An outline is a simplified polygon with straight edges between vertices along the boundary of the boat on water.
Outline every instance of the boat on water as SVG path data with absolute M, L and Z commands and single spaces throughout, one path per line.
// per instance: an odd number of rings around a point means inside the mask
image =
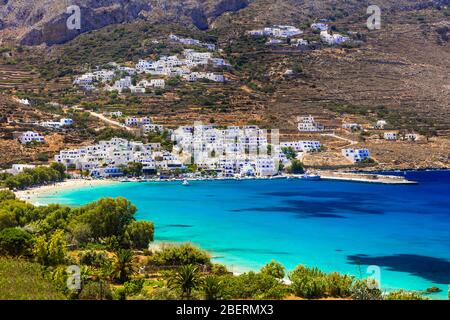
M 122 179 L 118 180 L 123 183 L 125 183 L 132 182 L 127 178 Z
M 298 178 L 304 180 L 317 181 L 321 180 L 321 176 L 319 174 L 308 172 L 304 172 L 306 173 L 302 175 Z
M 188 186 L 189 184 L 189 182 L 185 179 L 184 181 L 183 179 L 182 185 L 184 186 Z

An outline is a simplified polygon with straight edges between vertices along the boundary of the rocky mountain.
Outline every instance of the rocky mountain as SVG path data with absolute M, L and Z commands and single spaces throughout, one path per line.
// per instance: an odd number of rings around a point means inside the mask
M 27 45 L 38 45 L 44 43 L 48 45 L 59 44 L 69 41 L 83 33 L 102 28 L 108 25 L 131 22 L 141 19 L 153 24 L 162 23 L 175 23 L 204 30 L 212 26 L 217 18 L 229 12 L 239 11 L 246 8 L 248 19 L 242 22 L 255 21 L 253 22 L 274 21 L 297 22 L 305 17 L 316 18 L 326 18 L 330 16 L 345 16 L 357 11 L 364 15 L 366 7 L 374 1 L 360 0 L 269 0 L 120 0 L 37 0 L 33 1 L 23 0 L 0 0 L 0 35 L 3 39 L 15 41 Z M 386 10 L 416 10 L 433 6 L 448 5 L 450 0 L 376 0 L 376 4 Z M 67 13 L 67 8 L 72 5 L 79 5 L 81 16 L 80 30 L 68 30 L 66 23 L 72 12 Z
M 240 10 L 248 5 L 248 0 L 78 0 L 72 1 L 50 0 L 39 0 L 30 2 L 26 0 L 0 0 L 0 34 L 2 38 L 17 41 L 26 45 L 38 45 L 44 43 L 48 45 L 65 43 L 83 33 L 98 29 L 108 25 L 129 22 L 139 19 L 144 19 L 152 23 L 176 22 L 183 25 L 192 26 L 202 29 L 207 29 L 210 21 L 226 12 Z M 67 20 L 74 12 L 66 9 L 73 4 L 79 6 L 81 19 L 80 29 L 68 30 L 67 25 Z

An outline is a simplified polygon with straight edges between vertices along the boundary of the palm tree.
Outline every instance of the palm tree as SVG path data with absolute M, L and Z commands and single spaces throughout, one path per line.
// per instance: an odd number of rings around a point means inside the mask
M 203 282 L 203 290 L 205 295 L 205 299 L 208 300 L 217 300 L 221 298 L 222 294 L 222 282 L 217 276 L 212 275 L 205 277 L 205 278 Z
M 131 276 L 134 272 L 134 263 L 133 265 L 134 255 L 131 250 L 121 249 L 116 252 L 116 260 L 114 266 L 114 271 L 115 277 L 119 283 L 124 283 L 129 280 Z
M 182 293 L 182 298 L 190 299 L 193 290 L 199 288 L 202 282 L 200 272 L 198 267 L 190 264 L 191 265 L 186 265 L 182 266 L 172 275 L 170 277 L 168 281 L 168 286 L 173 289 L 179 289 Z

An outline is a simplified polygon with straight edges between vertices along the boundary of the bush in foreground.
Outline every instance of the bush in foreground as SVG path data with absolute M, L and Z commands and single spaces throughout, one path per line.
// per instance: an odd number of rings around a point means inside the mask
M 209 253 L 194 246 L 190 244 L 183 244 L 179 245 L 167 245 L 163 246 L 161 250 L 156 252 L 151 256 L 149 257 L 148 262 L 149 265 L 158 266 L 180 266 L 192 264 L 195 265 L 205 265 L 210 266 L 211 264 L 210 257 Z

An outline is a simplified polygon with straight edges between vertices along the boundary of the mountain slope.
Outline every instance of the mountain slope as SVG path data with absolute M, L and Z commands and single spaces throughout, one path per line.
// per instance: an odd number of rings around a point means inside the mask
M 49 45 L 65 43 L 83 33 L 98 29 L 108 25 L 129 22 L 139 19 L 144 19 L 152 23 L 176 22 L 188 26 L 194 26 L 200 29 L 207 29 L 209 25 L 209 20 L 217 17 L 228 11 L 235 11 L 243 8 L 248 5 L 248 0 L 161 0 L 80 0 L 69 2 L 80 7 L 81 17 L 81 30 L 68 30 L 66 23 L 71 14 L 66 13 L 68 5 L 64 1 L 50 0 L 40 0 L 31 2 L 23 0 L 3 0 L 0 7 L 0 31 L 3 38 L 9 38 L 13 40 L 19 40 L 21 44 L 34 45 L 45 43 Z

